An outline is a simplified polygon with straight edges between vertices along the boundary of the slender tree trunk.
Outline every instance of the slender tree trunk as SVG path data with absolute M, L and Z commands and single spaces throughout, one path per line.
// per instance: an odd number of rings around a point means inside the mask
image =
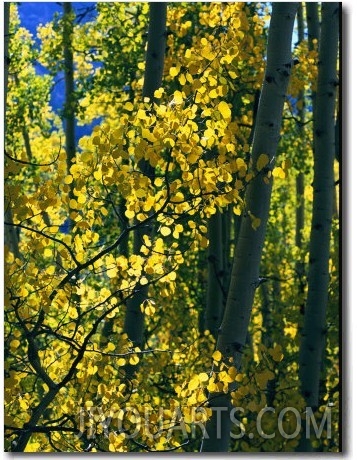
M 143 98 L 147 97 L 154 102 L 154 91 L 161 87 L 166 44 L 166 19 L 167 3 L 150 3 L 148 41 L 146 57 L 146 62 L 143 91 Z M 147 297 L 148 293 L 148 285 L 143 286 L 138 283 L 134 296 L 128 301 L 124 325 L 124 331 L 128 336 L 134 346 L 142 347 L 144 338 L 144 316 L 140 308 L 140 306 Z M 139 255 L 144 236 L 150 234 L 150 230 L 140 226 L 134 233 L 134 253 Z M 139 167 L 142 173 L 150 178 L 152 182 L 154 179 L 154 169 L 148 161 L 142 159 L 139 163 Z M 129 377 L 133 374 L 134 370 L 133 366 L 128 366 L 126 370 Z
M 305 221 L 305 200 L 304 196 L 305 188 L 305 172 L 299 171 L 296 178 L 296 212 L 295 216 L 296 220 L 295 231 L 295 246 L 301 250 L 303 247 L 303 233 Z M 300 312 L 303 313 L 305 305 L 305 267 L 303 254 L 300 254 L 295 266 L 298 283 L 298 290 L 300 305 Z M 302 106 L 298 110 L 298 117 L 301 123 L 299 129 L 303 140 L 305 116 L 305 95 L 303 89 L 299 94 L 298 100 L 302 102 Z M 303 6 L 301 2 L 299 5 L 297 19 L 298 17 L 298 42 L 301 43 L 304 39 L 304 23 Z M 303 150 L 304 146 L 301 145 L 300 149 Z
M 308 39 L 310 51 L 314 47 L 313 40 L 319 41 L 320 35 L 320 27 L 319 14 L 318 10 L 319 4 L 318 2 L 305 2 L 306 10 L 306 17 L 308 29 Z
M 303 392 L 311 407 L 317 408 L 318 394 L 318 376 L 320 371 L 319 342 L 323 342 L 325 315 L 327 302 L 329 275 L 328 271 L 330 238 L 334 181 L 333 166 L 335 151 L 334 126 L 335 98 L 337 81 L 336 72 L 338 45 L 338 31 L 339 9 L 338 3 L 322 3 L 322 20 L 321 41 L 319 55 L 319 69 L 314 120 L 314 192 L 310 247 L 310 257 L 308 281 L 308 295 L 301 355 L 301 367 L 300 372 L 302 383 Z
M 246 195 L 246 205 L 247 211 L 243 216 L 235 251 L 230 286 L 224 315 L 218 338 L 217 347 L 227 364 L 231 360 L 236 368 L 240 369 L 251 313 L 255 290 L 259 283 L 259 269 L 270 205 L 272 181 L 264 181 L 265 174 L 273 168 L 279 139 L 284 102 L 291 69 L 291 39 L 298 3 L 273 3 L 272 14 L 267 47 L 267 66 L 259 104 L 252 150 L 252 162 L 256 176 L 249 184 Z M 210 395 L 213 414 L 206 426 L 207 437 L 202 440 L 201 452 L 224 452 L 229 450 L 231 422 L 230 414 L 231 404 L 230 394 L 216 394 Z M 268 155 L 268 162 L 263 170 L 258 167 L 262 154 Z
M 73 16 L 74 14 L 71 2 L 64 2 L 63 7 L 64 19 L 63 32 L 64 71 L 65 79 L 65 101 L 64 108 L 65 130 L 66 149 L 67 157 L 67 166 L 68 174 L 76 153 L 75 142 L 75 112 L 74 79 L 74 68 L 72 42 L 73 34 Z
M 208 271 L 207 294 L 206 306 L 205 329 L 210 331 L 216 338 L 218 330 L 222 318 L 223 302 L 223 247 L 222 218 L 221 214 L 218 210 L 214 215 L 210 217 L 208 224 L 208 235 L 209 239 L 208 256 Z
M 4 229 L 4 244 L 8 249 L 14 256 L 16 258 L 22 258 L 19 250 L 19 236 L 16 229 L 13 225 L 13 220 L 12 211 L 8 197 L 5 196 L 5 207 L 4 220 L 5 224 Z
M 304 211 L 305 207 L 304 198 L 304 184 L 305 180 L 303 172 L 299 172 L 296 179 L 296 197 L 297 201 L 296 212 L 296 229 L 295 242 L 296 246 L 300 249 L 302 248 L 302 233 L 304 226 Z M 298 42 L 301 43 L 304 39 L 304 26 L 303 7 L 301 2 L 298 9 Z M 305 114 L 304 91 L 299 92 L 299 101 L 302 101 L 302 105 L 298 112 L 299 119 L 301 122 L 301 126 L 300 130 L 302 134 L 304 129 Z
M 314 153 L 313 210 L 310 241 L 310 254 L 308 280 L 308 293 L 300 353 L 300 364 L 299 371 L 301 383 L 301 390 L 307 405 L 314 410 L 318 409 L 321 365 L 326 332 L 326 312 L 328 300 L 330 240 L 333 204 L 334 182 L 335 130 L 334 122 L 337 79 L 336 72 L 338 49 L 339 4 L 324 2 L 322 6 L 322 17 L 321 36 L 319 50 L 319 68 L 314 116 Z
M 22 133 L 27 159 L 30 162 L 32 159 L 32 152 L 29 134 L 28 131 L 28 127 L 24 116 L 22 113 L 21 117 L 22 129 Z M 21 86 L 20 85 L 20 82 L 17 74 L 14 74 L 14 81 L 17 87 Z
M 126 201 L 124 197 L 120 197 L 119 209 L 119 213 L 121 217 L 123 228 L 128 227 L 129 223 L 128 219 L 125 215 L 126 205 Z M 127 234 L 121 243 L 119 247 L 119 250 L 121 255 L 126 257 L 127 259 L 129 256 L 129 234 Z
M 271 332 L 274 328 L 274 322 L 271 314 L 272 306 L 272 302 L 270 296 L 269 290 L 267 284 L 263 283 L 260 287 L 261 291 L 262 305 L 261 312 L 262 310 L 262 343 L 268 348 L 272 347 L 273 341 Z
M 298 248 L 302 248 L 303 241 L 302 232 L 304 228 L 305 201 L 304 199 L 305 181 L 305 177 L 303 172 L 299 172 L 296 178 L 296 201 L 297 199 L 296 208 L 296 226 L 295 243 Z
M 340 134 L 341 126 L 340 111 L 338 108 L 338 110 L 335 123 L 335 158 L 339 163 L 340 161 L 340 156 L 341 152 L 340 143 Z M 338 191 L 339 183 L 335 183 L 334 191 L 333 208 L 333 217 L 337 219 L 339 218 L 339 198 Z
M 146 56 L 146 63 L 143 90 L 143 98 L 147 97 L 154 101 L 154 92 L 161 87 L 163 74 L 166 43 L 166 37 L 167 33 L 166 28 L 167 3 L 163 2 L 158 3 L 150 3 L 149 19 L 148 42 Z
M 223 304 L 224 302 L 223 309 L 226 302 L 228 292 L 230 276 L 231 268 L 231 238 L 232 228 L 232 208 L 230 205 L 222 214 L 221 218 L 222 220 L 222 233 L 223 255 Z
M 142 286 L 139 282 L 135 288 L 135 292 L 131 299 L 128 300 L 124 324 L 124 332 L 127 334 L 128 338 L 132 343 L 134 347 L 142 347 L 144 338 L 144 315 L 140 307 L 148 295 L 148 289 L 147 285 Z M 133 254 L 139 254 L 141 246 L 143 243 L 143 236 L 148 233 L 147 229 L 140 227 L 134 232 L 134 239 Z M 132 374 L 133 370 L 136 366 L 128 366 L 127 371 L 128 376 Z
M 335 157 L 338 162 L 340 162 L 341 151 L 340 146 L 341 137 L 340 135 L 341 125 L 341 121 L 340 110 L 338 109 L 336 117 L 335 126 Z
M 9 33 L 10 11 L 10 2 L 4 2 L 4 113 L 6 113 L 7 96 L 8 84 L 9 62 L 10 62 L 9 51 Z
M 11 197 L 7 196 L 5 191 L 4 202 L 4 212 L 5 210 L 4 219 L 5 223 L 4 230 L 4 245 L 14 254 L 15 258 L 20 258 L 19 245 L 19 236 L 17 230 L 13 225 L 13 215 L 11 205 Z M 5 118 L 4 129 L 6 133 L 6 120 L 7 100 L 9 65 L 10 60 L 9 55 L 9 32 L 10 10 L 10 2 L 5 2 L 4 5 L 4 114 Z
M 276 302 L 275 296 L 270 295 L 268 284 L 264 283 L 260 286 L 262 301 L 262 309 L 261 307 L 262 315 L 262 342 L 265 346 L 267 348 L 273 347 L 274 343 L 274 338 L 271 333 L 271 331 L 276 330 L 282 330 L 283 325 L 275 323 L 272 313 L 272 309 Z M 268 381 L 266 389 L 266 396 L 267 406 L 269 407 L 273 406 L 276 393 L 276 378 Z

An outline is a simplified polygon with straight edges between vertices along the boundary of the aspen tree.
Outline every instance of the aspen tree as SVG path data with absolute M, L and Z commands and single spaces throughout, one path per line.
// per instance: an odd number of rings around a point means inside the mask
M 246 211 L 243 217 L 234 256 L 229 292 L 223 320 L 218 334 L 217 349 L 221 354 L 223 363 L 240 369 L 242 357 L 245 346 L 248 328 L 255 290 L 259 282 L 259 269 L 269 211 L 272 183 L 269 173 L 273 169 L 279 139 L 283 108 L 292 64 L 291 55 L 291 39 L 298 3 L 274 3 L 269 31 L 267 49 L 267 65 L 258 110 L 252 150 L 252 163 L 255 176 L 247 188 L 246 197 Z M 230 414 L 232 406 L 230 393 L 210 393 L 213 414 L 206 427 L 207 437 L 203 437 L 201 452 L 224 452 L 229 450 L 231 423 Z M 219 364 L 214 368 L 214 372 L 219 370 Z

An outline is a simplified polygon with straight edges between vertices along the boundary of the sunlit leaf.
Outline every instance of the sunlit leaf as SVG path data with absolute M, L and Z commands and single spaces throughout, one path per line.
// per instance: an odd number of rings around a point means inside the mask
M 231 110 L 229 106 L 226 101 L 221 101 L 218 105 L 218 109 L 224 119 L 228 119 L 227 120 L 231 118 Z

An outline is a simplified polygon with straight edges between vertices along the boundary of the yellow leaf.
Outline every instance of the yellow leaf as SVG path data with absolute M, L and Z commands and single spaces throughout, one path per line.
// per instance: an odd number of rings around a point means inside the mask
M 184 85 L 186 83 L 186 79 L 185 75 L 181 73 L 181 75 L 179 77 L 179 81 L 181 85 Z
M 112 342 L 109 342 L 106 347 L 106 350 L 109 352 L 114 351 L 116 347 Z
M 81 193 L 81 194 L 78 195 L 77 199 L 78 203 L 83 204 L 86 202 L 86 197 L 85 195 Z
M 136 365 L 139 361 L 139 360 L 138 356 L 134 354 L 134 355 L 131 356 L 129 360 L 129 363 L 132 365 Z
M 102 175 L 101 171 L 97 170 L 98 171 L 95 171 L 93 175 L 96 180 L 101 180 L 102 176 Z
M 181 66 L 180 65 L 177 67 L 171 67 L 169 71 L 169 73 L 171 77 L 175 77 L 179 74 Z
M 286 327 L 284 327 L 284 332 L 285 334 L 290 336 L 294 339 L 298 331 L 298 325 L 295 323 L 288 323 Z
M 221 371 L 220 373 L 219 371 L 218 377 L 219 381 L 226 383 L 230 383 L 234 381 L 234 377 L 233 379 L 226 371 Z
M 218 95 L 216 88 L 215 90 L 215 88 L 213 89 L 209 92 L 209 96 L 212 100 L 213 99 L 219 96 Z
M 184 196 L 182 192 L 178 191 L 173 197 L 172 195 L 171 202 L 183 202 L 184 200 Z
M 274 177 L 277 177 L 283 179 L 286 177 L 286 174 L 284 170 L 280 167 L 276 167 L 276 169 L 275 167 L 272 173 Z
M 53 254 L 52 250 L 50 248 L 46 248 L 44 251 L 44 257 L 51 257 Z
M 237 370 L 236 367 L 232 366 L 228 369 L 228 373 L 229 375 L 232 379 L 236 379 L 235 378 L 237 374 Z
M 130 111 L 132 111 L 134 108 L 133 104 L 130 102 L 126 102 L 124 106 L 125 110 Z
M 50 275 L 53 275 L 55 272 L 55 266 L 53 265 L 51 266 L 50 266 L 46 269 L 46 273 Z
M 125 366 L 126 362 L 127 361 L 123 358 L 119 358 L 116 362 L 118 366 Z
M 67 184 L 71 184 L 73 181 L 73 176 L 71 175 L 67 175 L 64 179 L 64 183 Z
M 195 390 L 200 384 L 200 380 L 198 375 L 195 375 L 190 381 L 188 385 L 188 389 L 191 391 Z
M 177 90 L 174 93 L 174 102 L 175 104 L 179 104 L 183 102 L 183 99 L 182 92 Z
M 117 276 L 118 272 L 117 266 L 112 268 L 107 271 L 107 276 L 110 278 L 115 278 Z
M 240 216 L 242 212 L 242 211 L 241 207 L 237 206 L 236 205 L 233 209 L 233 213 L 236 215 Z
M 13 339 L 10 343 L 10 348 L 15 349 L 17 349 L 20 345 L 20 341 L 16 339 Z
M 125 216 L 129 219 L 130 219 L 134 218 L 135 214 L 136 213 L 132 210 L 128 209 L 125 212 Z
M 224 119 L 230 119 L 231 117 L 231 111 L 228 105 L 225 101 L 221 101 L 218 105 L 218 109 L 221 114 L 222 115 Z
M 28 401 L 26 399 L 22 398 L 20 398 L 19 403 L 21 409 L 25 411 L 28 409 L 29 405 Z
M 144 310 L 146 315 L 149 316 L 153 316 L 155 312 L 155 307 L 149 304 L 146 308 L 145 306 L 145 310 Z
M 140 119 L 146 119 L 147 117 L 147 116 L 144 110 L 143 109 L 139 109 L 137 113 L 137 118 Z
M 91 375 L 95 375 L 97 373 L 98 369 L 98 368 L 95 364 L 94 366 L 90 365 L 88 368 L 88 374 Z
M 207 373 L 201 373 L 198 375 L 200 382 L 205 382 L 209 380 L 209 375 L 208 377 Z
M 161 187 L 163 183 L 164 182 L 162 178 L 157 177 L 156 179 L 155 177 L 154 185 L 157 187 Z
M 268 155 L 264 154 L 262 154 L 258 157 L 256 165 L 258 171 L 260 171 L 269 163 L 269 159 Z
M 223 356 L 222 355 L 220 351 L 218 350 L 217 350 L 213 353 L 212 357 L 214 360 L 219 362 L 220 361 L 221 361 Z
M 174 281 L 175 280 L 177 276 L 176 272 L 173 271 L 168 274 L 168 278 L 170 281 Z
M 70 199 L 70 201 L 69 205 L 71 209 L 77 209 L 77 201 L 73 199 Z
M 171 234 L 171 229 L 168 227 L 164 226 L 160 228 L 160 232 L 163 236 L 167 236 Z
M 169 148 L 173 148 L 175 144 L 174 140 L 171 138 L 166 138 L 165 137 L 164 142 L 165 147 Z
M 202 49 L 201 53 L 204 58 L 210 61 L 211 61 L 215 58 L 215 54 L 211 51 L 211 47 L 210 46 L 206 46 Z
M 217 386 L 214 381 L 214 379 L 212 376 L 209 380 L 209 384 L 207 386 L 207 390 L 212 393 L 213 391 L 214 393 L 217 389 Z
M 156 90 L 155 89 L 154 96 L 156 99 L 160 99 L 162 96 L 164 92 L 164 89 L 162 88 L 160 88 Z

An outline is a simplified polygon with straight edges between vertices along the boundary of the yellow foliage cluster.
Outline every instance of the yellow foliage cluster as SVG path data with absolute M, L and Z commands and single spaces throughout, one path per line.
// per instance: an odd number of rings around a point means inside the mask
M 243 3 L 188 3 L 180 7 L 169 6 L 167 46 L 162 87 L 155 92 L 155 102 L 142 100 L 144 33 L 147 27 L 149 5 L 123 2 L 97 4 L 98 15 L 95 20 L 74 25 L 73 42 L 75 66 L 77 122 L 85 124 L 102 117 L 106 118 L 80 139 L 73 160 L 67 158 L 62 120 L 49 106 L 52 77 L 38 77 L 32 64 L 34 43 L 28 32 L 19 26 L 15 4 L 11 5 L 11 26 L 15 34 L 9 45 L 17 61 L 10 78 L 7 110 L 8 132 L 6 137 L 5 192 L 7 210 L 19 233 L 18 252 L 5 248 L 6 323 L 5 402 L 5 424 L 10 427 L 25 425 L 43 399 L 53 394 L 40 423 L 50 427 L 54 420 L 72 427 L 80 419 L 82 433 L 89 434 L 88 440 L 74 432 L 53 434 L 33 433 L 25 451 L 53 451 L 53 444 L 64 450 L 122 452 L 134 450 L 185 450 L 184 432 L 192 434 L 213 415 L 207 400 L 210 393 L 230 393 L 234 406 L 244 405 L 252 415 L 266 406 L 271 385 L 276 385 L 273 402 L 280 406 L 294 395 L 296 407 L 302 408 L 295 380 L 290 391 L 289 371 L 295 363 L 284 363 L 287 354 L 296 358 L 295 338 L 299 327 L 296 313 L 299 300 L 288 277 L 294 275 L 291 258 L 307 254 L 291 249 L 292 229 L 281 261 L 263 259 L 267 272 L 278 269 L 289 280 L 276 288 L 282 302 L 296 314 L 279 322 L 273 312 L 268 325 L 264 323 L 260 305 L 253 306 L 252 354 L 248 354 L 246 375 L 224 360 L 208 331 L 202 331 L 202 306 L 205 302 L 206 250 L 210 243 L 209 218 L 218 212 L 237 217 L 247 212 L 256 231 L 261 224 L 260 217 L 245 209 L 244 195 L 247 184 L 261 176 L 266 183 L 274 179 L 281 189 L 294 179 L 299 166 L 290 150 L 301 148 L 298 140 L 287 145 L 281 163 L 271 171 L 269 158 L 263 151 L 254 166 L 249 159 L 256 92 L 262 84 L 266 41 L 266 10 Z M 41 44 L 37 60 L 53 74 L 62 70 L 61 19 L 38 27 L 37 37 Z M 148 289 L 136 313 L 145 317 L 145 345 L 140 348 L 129 340 L 124 328 L 127 306 L 140 288 Z M 313 80 L 316 72 L 316 51 L 307 52 L 304 43 L 296 51 L 301 63 L 293 77 L 291 91 L 294 96 Z M 274 255 L 281 235 L 271 231 L 267 246 Z M 271 344 L 264 339 L 271 323 L 282 337 L 271 336 Z M 294 447 L 294 442 L 278 438 L 273 448 Z M 242 440 L 240 450 L 259 450 L 257 445 Z M 135 248 L 134 232 L 142 232 L 139 247 Z M 153 169 L 154 175 L 144 174 L 143 161 Z M 274 213 L 274 219 L 281 224 L 282 214 Z M 131 367 L 137 370 L 134 378 L 128 378 Z M 275 420 L 263 429 L 272 432 Z M 199 434 L 192 449 L 198 449 Z M 264 449 L 269 450 L 269 440 L 265 440 Z M 287 198 L 286 206 L 295 206 Z

